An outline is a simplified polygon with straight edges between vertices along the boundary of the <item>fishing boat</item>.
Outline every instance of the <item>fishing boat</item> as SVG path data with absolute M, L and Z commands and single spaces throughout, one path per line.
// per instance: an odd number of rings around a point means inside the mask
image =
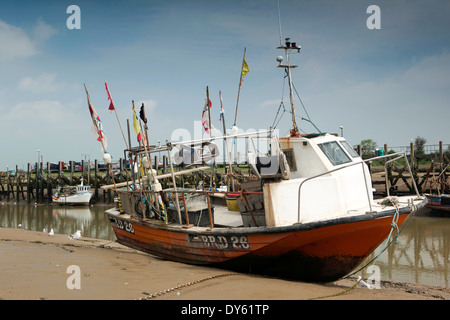
M 433 210 L 446 211 L 450 211 L 450 194 L 444 194 L 438 195 L 430 194 L 426 194 L 426 196 L 428 200 L 427 207 L 433 209 Z
M 83 185 L 83 180 L 82 178 L 80 185 L 59 187 L 53 195 L 52 198 L 53 202 L 62 205 L 88 205 L 93 195 L 93 191 L 89 185 Z
M 300 51 L 300 47 L 286 39 L 286 43 L 277 48 L 285 51 L 288 64 L 282 64 L 282 59 L 277 59 L 281 68 L 285 69 L 289 81 L 293 126 L 288 137 L 279 137 L 273 129 L 247 133 L 237 133 L 189 141 L 169 142 L 164 146 L 154 147 L 143 145 L 125 150 L 130 157 L 141 163 L 144 174 L 137 172 L 131 181 L 103 187 L 115 188 L 119 198 L 118 205 L 105 211 L 119 243 L 162 258 L 189 264 L 208 266 L 313 282 L 327 282 L 334 281 L 350 273 L 383 242 L 387 240 L 392 230 L 402 226 L 412 214 L 426 205 L 427 199 L 418 192 L 414 195 L 374 199 L 370 172 L 365 162 L 354 150 L 345 138 L 327 133 L 300 134 L 296 123 L 291 80 L 291 68 L 296 67 L 289 64 L 289 51 Z M 181 177 L 198 173 L 204 180 L 207 175 L 216 177 L 214 159 L 219 154 L 218 141 L 226 142 L 243 139 L 249 147 L 246 157 L 250 173 L 247 181 L 234 181 L 235 190 L 219 191 L 215 188 L 199 188 L 180 185 Z M 171 172 L 157 175 L 150 160 L 153 154 L 166 152 Z M 174 169 L 174 154 L 182 158 L 184 150 L 191 150 L 189 154 L 203 155 L 206 148 L 209 157 L 190 158 L 189 167 Z M 225 200 L 231 191 L 239 206 L 239 210 L 230 210 L 226 203 L 214 200 L 219 193 Z M 379 159 L 407 159 L 405 152 L 374 158 Z M 189 205 L 189 198 L 202 203 L 201 210 Z M 169 180 L 167 189 L 163 187 L 162 179 Z M 262 151 L 262 143 L 267 148 Z
M 434 210 L 443 211 L 450 211 L 450 194 L 448 194 L 449 188 L 450 187 L 447 181 L 447 175 L 448 177 L 447 169 L 449 168 L 450 164 L 447 164 L 445 167 L 441 164 L 442 167 L 438 174 L 435 174 L 435 170 L 436 164 L 432 162 L 428 171 L 427 176 L 422 189 L 424 193 L 428 200 L 427 207 Z

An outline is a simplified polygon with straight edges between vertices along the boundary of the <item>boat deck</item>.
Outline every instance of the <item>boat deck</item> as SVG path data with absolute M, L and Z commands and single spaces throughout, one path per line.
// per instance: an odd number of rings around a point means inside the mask
M 214 228 L 233 228 L 240 227 L 245 229 L 242 213 L 228 210 L 227 206 L 220 204 L 214 204 Z M 370 213 L 379 213 L 385 211 L 395 211 L 395 206 L 393 206 L 391 201 L 386 201 L 386 197 L 382 199 L 376 199 L 372 204 L 372 212 L 368 206 L 359 210 L 351 210 L 344 215 L 333 217 L 333 219 L 357 216 L 363 216 Z M 393 197 L 392 201 L 396 203 L 399 208 L 402 208 L 410 206 L 416 206 L 423 202 L 423 198 L 415 196 L 404 196 L 402 197 Z M 170 228 L 182 229 L 186 228 L 186 225 L 181 225 L 177 223 L 171 223 L 165 224 L 162 220 L 146 219 L 145 222 L 154 225 L 163 225 L 170 226 Z M 121 216 L 126 219 L 130 219 L 132 217 L 128 214 L 120 214 L 118 208 L 112 208 L 106 211 L 115 216 Z M 191 224 L 188 228 L 192 230 L 197 228 L 200 230 L 205 229 L 205 227 L 198 227 Z M 320 220 L 302 222 L 299 224 L 303 224 L 313 222 L 319 222 Z
M 242 216 L 241 216 L 240 212 L 231 211 L 230 212 L 226 206 L 222 206 L 218 205 L 214 207 L 214 224 L 218 226 L 225 227 L 239 227 L 243 226 Z

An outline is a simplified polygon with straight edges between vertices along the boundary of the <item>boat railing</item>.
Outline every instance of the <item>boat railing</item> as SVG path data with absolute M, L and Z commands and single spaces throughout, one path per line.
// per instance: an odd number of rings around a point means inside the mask
M 210 225 L 210 229 L 214 229 L 214 222 L 212 210 L 212 205 L 211 201 L 210 196 L 217 194 L 227 195 L 229 193 L 227 191 L 207 190 L 195 190 L 172 189 L 168 190 L 161 190 L 160 193 L 169 193 L 174 195 L 174 204 L 177 211 L 178 216 L 177 216 L 180 225 L 183 225 L 182 219 L 181 215 L 184 214 L 185 222 L 186 220 L 185 227 L 190 225 L 187 202 L 186 199 L 186 194 L 202 194 L 206 195 L 207 206 L 209 218 Z M 261 192 L 256 192 L 241 190 L 240 193 L 247 205 L 251 217 L 256 226 L 257 224 L 255 218 L 250 206 L 247 201 L 246 195 L 261 194 Z M 136 194 L 151 194 L 153 191 L 145 190 L 135 190 Z M 181 200 L 183 203 L 184 212 L 182 212 L 180 205 L 177 200 Z M 146 219 L 145 214 L 143 217 L 144 221 Z M 168 223 L 167 219 L 165 222 Z
M 304 184 L 305 183 L 312 180 L 337 171 L 349 168 L 354 166 L 361 165 L 365 184 L 366 193 L 368 201 L 370 213 L 373 211 L 372 204 L 370 196 L 370 191 L 368 188 L 366 173 L 364 169 L 364 164 L 371 161 L 385 159 L 394 157 L 386 162 L 384 168 L 385 168 L 385 172 L 387 191 L 387 195 L 390 196 L 388 184 L 388 175 L 387 168 L 388 164 L 401 158 L 405 158 L 406 163 L 410 174 L 412 178 L 412 182 L 414 186 L 417 196 L 420 196 L 418 189 L 416 184 L 405 152 L 399 152 L 397 153 L 371 158 L 340 167 L 314 176 L 309 177 L 305 179 L 300 183 L 298 191 L 298 223 L 300 223 L 300 216 L 301 194 L 301 189 Z
M 398 153 L 394 153 L 382 156 L 379 156 L 364 160 L 365 162 L 369 162 L 371 161 L 384 159 L 395 156 L 396 157 L 387 161 L 386 162 L 384 167 L 385 171 L 385 179 L 387 192 L 387 196 L 390 196 L 390 193 L 388 185 L 389 185 L 388 172 L 388 167 L 387 169 L 388 164 L 401 158 L 404 158 L 410 175 L 412 179 L 412 183 L 417 196 L 420 196 L 412 171 L 407 158 L 406 152 L 396 152 Z

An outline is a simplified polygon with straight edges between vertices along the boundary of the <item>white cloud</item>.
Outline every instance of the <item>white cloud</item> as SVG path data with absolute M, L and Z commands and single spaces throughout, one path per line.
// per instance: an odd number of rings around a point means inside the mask
M 1 20 L 0 21 L 0 61 L 8 61 L 21 58 L 26 58 L 34 55 L 38 53 L 37 47 L 44 41 L 47 40 L 57 33 L 56 29 L 44 22 L 43 18 L 39 18 L 33 27 L 32 32 L 28 34 L 22 28 L 11 25 Z
M 22 29 L 8 24 L 0 20 L 0 61 L 7 61 L 12 60 L 18 58 L 25 58 L 36 54 L 36 50 L 34 44 L 32 40 Z
M 57 123 L 58 121 L 62 121 L 67 118 L 63 104 L 59 101 L 45 100 L 41 100 L 39 101 L 23 102 L 15 105 L 6 116 L 7 118 L 12 120 L 19 119 L 32 119 L 36 120 L 36 123 L 43 121 L 50 123 Z
M 54 92 L 61 88 L 64 84 L 56 81 L 56 73 L 49 74 L 51 73 L 45 73 L 35 78 L 31 77 L 25 77 L 20 80 L 18 87 L 22 90 L 31 92 L 36 93 L 45 93 Z
M 56 29 L 49 25 L 40 17 L 33 28 L 33 34 L 36 40 L 46 40 L 50 38 L 54 35 L 57 34 L 57 29 Z

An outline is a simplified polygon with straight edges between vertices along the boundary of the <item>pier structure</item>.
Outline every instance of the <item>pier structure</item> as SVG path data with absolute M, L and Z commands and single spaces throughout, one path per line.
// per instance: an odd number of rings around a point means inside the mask
M 25 203 L 30 204 L 51 203 L 53 194 L 58 186 L 72 186 L 80 184 L 82 179 L 84 185 L 90 185 L 94 190 L 94 194 L 92 199 L 92 203 L 112 203 L 114 200 L 114 195 L 112 190 L 102 190 L 101 187 L 115 182 L 122 182 L 131 180 L 131 176 L 125 160 L 121 158 L 118 162 L 113 164 L 112 174 L 105 165 L 99 164 L 98 159 L 94 160 L 93 164 L 88 163 L 83 160 L 79 162 L 71 161 L 66 163 L 61 161 L 56 164 L 48 162 L 37 162 L 33 164 L 27 163 L 27 170 L 19 170 L 18 165 L 15 166 L 15 170 L 11 170 L 4 172 L 0 172 L 0 201 L 5 202 Z M 164 171 L 167 166 L 162 166 Z M 157 160 L 155 156 L 156 164 Z

